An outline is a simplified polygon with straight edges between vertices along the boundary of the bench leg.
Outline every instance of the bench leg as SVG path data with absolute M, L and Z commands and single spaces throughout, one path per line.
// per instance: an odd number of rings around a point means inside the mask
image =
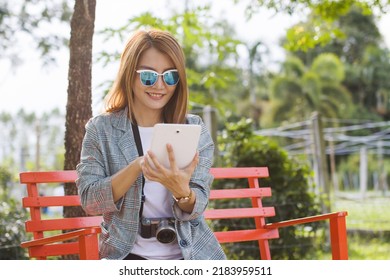
M 348 258 L 348 250 L 346 230 L 346 221 L 345 216 L 340 217 L 331 218 L 330 221 L 330 234 L 332 253 L 332 259 L 335 260 L 347 260 Z
M 98 243 L 98 235 L 96 234 L 91 234 L 89 235 L 84 235 L 80 237 L 79 244 L 80 248 L 79 246 L 80 259 L 83 260 L 99 260 Z
M 269 244 L 268 240 L 259 240 L 260 256 L 261 259 L 264 260 L 271 260 L 271 256 L 270 251 Z

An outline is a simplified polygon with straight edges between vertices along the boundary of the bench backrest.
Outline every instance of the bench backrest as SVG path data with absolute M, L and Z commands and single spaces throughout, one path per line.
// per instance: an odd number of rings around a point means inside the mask
M 256 228 L 240 230 L 216 232 L 215 233 L 220 243 L 258 240 L 260 253 L 262 259 L 270 259 L 270 254 L 268 244 L 268 239 L 274 238 L 278 237 L 278 229 L 264 229 L 265 218 L 276 215 L 273 207 L 263 207 L 261 198 L 271 196 L 271 188 L 260 188 L 258 178 L 265 178 L 269 176 L 267 167 L 255 167 L 243 168 L 212 168 L 210 172 L 214 175 L 215 180 L 224 179 L 247 179 L 248 183 L 246 186 L 238 186 L 233 189 L 229 189 L 211 190 L 210 200 L 247 198 L 251 200 L 252 207 L 246 208 L 214 209 L 207 209 L 205 213 L 205 218 L 210 220 L 219 219 L 231 219 L 254 218 Z M 24 172 L 20 174 L 20 182 L 27 185 L 27 197 L 23 197 L 23 206 L 30 209 L 30 220 L 25 221 L 26 231 L 32 233 L 34 239 L 40 239 L 56 231 L 73 230 L 99 226 L 101 220 L 101 216 L 95 216 L 64 218 L 60 215 L 56 217 L 52 217 L 42 213 L 49 207 L 80 206 L 80 198 L 76 195 L 44 196 L 40 190 L 40 186 L 52 183 L 59 184 L 74 183 L 77 178 L 77 171 L 49 171 L 47 172 Z M 77 241 L 64 244 L 52 244 L 43 251 L 41 247 L 35 250 L 29 250 L 30 257 L 43 258 L 47 256 L 56 255 L 77 254 L 78 250 Z

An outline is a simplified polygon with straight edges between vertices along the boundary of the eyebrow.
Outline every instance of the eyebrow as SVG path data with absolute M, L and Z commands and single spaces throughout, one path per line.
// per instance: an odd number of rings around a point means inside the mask
M 141 65 L 138 67 L 136 68 L 139 69 L 152 70 L 158 72 L 155 68 L 149 66 Z M 176 70 L 174 69 L 178 70 L 174 67 L 170 67 L 172 68 L 167 68 L 162 71 L 163 74 L 165 71 L 172 70 Z

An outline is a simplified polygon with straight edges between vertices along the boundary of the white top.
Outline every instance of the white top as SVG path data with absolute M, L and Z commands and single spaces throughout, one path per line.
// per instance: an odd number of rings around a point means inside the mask
M 144 188 L 145 202 L 143 208 L 143 217 L 150 218 L 162 218 L 173 217 L 171 202 L 172 200 L 172 195 L 163 185 L 157 182 L 150 181 L 145 178 L 145 184 Z M 164 259 L 168 260 L 181 259 L 183 258 L 181 250 L 177 242 L 177 240 L 169 244 L 165 244 L 160 242 L 154 237 L 148 239 L 142 238 L 138 233 L 133 249 L 131 253 L 138 255 L 147 259 Z M 150 147 L 153 131 L 153 127 L 138 127 L 139 131 L 144 155 L 146 154 Z

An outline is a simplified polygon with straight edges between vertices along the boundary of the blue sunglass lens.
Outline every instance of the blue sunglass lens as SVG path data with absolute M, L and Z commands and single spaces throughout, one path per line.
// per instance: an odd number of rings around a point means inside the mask
M 179 76 L 177 71 L 169 71 L 164 74 L 164 80 L 168 86 L 169 85 L 172 86 L 177 84 L 179 79 Z
M 140 73 L 140 76 L 142 84 L 146 86 L 151 86 L 155 84 L 157 80 L 158 76 L 156 73 L 147 71 L 145 71 Z

